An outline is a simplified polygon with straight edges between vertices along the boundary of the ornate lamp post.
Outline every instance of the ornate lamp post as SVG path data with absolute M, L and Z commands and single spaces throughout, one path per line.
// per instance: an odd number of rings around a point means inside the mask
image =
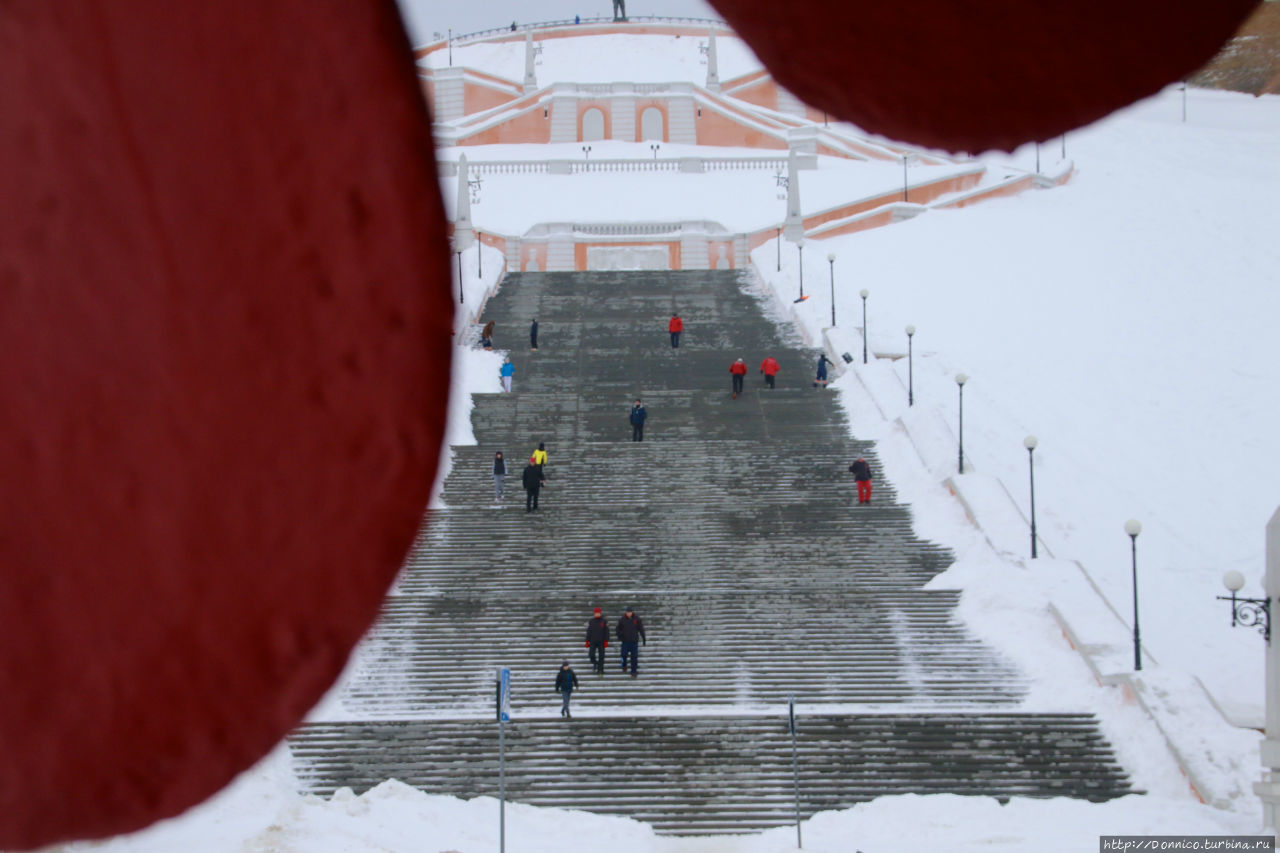
M 649 146 L 653 154 L 656 161 L 658 152 L 661 146 L 657 143 L 653 143 Z
M 1034 435 L 1028 435 L 1023 443 L 1029 454 L 1030 488 L 1030 524 L 1031 546 L 1031 559 L 1037 559 L 1037 547 L 1034 481 L 1034 467 L 1033 454 L 1038 442 Z
M 834 262 L 836 257 L 834 253 L 829 253 L 827 257 L 830 269 L 830 278 L 831 288 L 830 292 L 831 304 L 831 325 L 836 327 L 836 314 L 834 288 Z
M 463 279 L 462 252 L 459 248 L 456 252 L 458 274 L 459 286 L 459 300 L 460 304 L 465 304 L 465 293 Z
M 905 331 L 908 337 L 909 361 L 909 373 L 908 396 L 909 407 L 914 405 L 913 388 L 913 337 L 916 330 L 914 325 L 907 325 Z
M 477 249 L 477 272 L 478 278 L 483 279 L 482 266 L 483 243 L 481 234 L 478 230 L 476 233 Z
M 1142 525 L 1137 520 L 1131 519 L 1124 524 L 1125 533 L 1131 538 L 1134 615 L 1133 629 L 1135 666 L 1135 671 L 1142 671 L 1139 622 L 1138 591 L 1136 569 L 1136 539 L 1142 529 Z
M 969 377 L 963 373 L 958 373 L 955 378 L 959 391 L 959 422 L 958 441 L 959 459 L 958 470 L 959 474 L 964 474 L 963 449 L 963 388 Z
M 865 366 L 868 360 L 867 351 L 867 316 L 866 312 L 867 300 L 870 291 L 864 288 L 859 293 L 862 300 L 862 329 L 863 345 L 862 360 Z
M 1238 598 L 1237 594 L 1244 585 L 1244 577 L 1239 571 L 1227 571 L 1223 578 L 1223 583 L 1231 593 L 1230 597 L 1218 596 L 1218 600 L 1229 600 L 1232 605 L 1232 626 L 1257 627 L 1269 645 L 1270 635 L 1270 599 Z
M 584 154 L 584 159 L 589 159 L 589 155 L 593 146 L 587 145 L 582 146 L 582 150 Z

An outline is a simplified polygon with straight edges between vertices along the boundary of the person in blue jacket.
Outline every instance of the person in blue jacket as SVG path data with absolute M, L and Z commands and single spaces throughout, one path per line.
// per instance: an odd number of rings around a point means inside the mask
M 505 357 L 500 370 L 500 375 L 503 388 L 505 392 L 511 393 L 514 370 L 514 366 L 511 362 L 509 357 Z
M 640 399 L 636 399 L 630 412 L 629 416 L 629 420 L 632 426 L 632 441 L 643 441 L 644 424 L 647 417 L 647 412 L 642 404 Z

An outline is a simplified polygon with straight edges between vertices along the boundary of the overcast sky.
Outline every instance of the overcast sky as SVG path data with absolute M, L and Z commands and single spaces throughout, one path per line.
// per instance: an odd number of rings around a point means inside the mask
M 521 24 L 567 19 L 579 14 L 582 18 L 612 15 L 612 0 L 541 0 L 537 2 L 522 0 L 472 0 L 466 3 L 455 0 L 399 0 L 413 44 L 417 46 L 431 40 L 433 32 L 445 33 L 450 26 L 457 33 L 467 33 L 500 26 L 509 26 L 513 20 Z M 627 15 L 645 15 L 714 18 L 721 17 L 703 0 L 626 0 Z

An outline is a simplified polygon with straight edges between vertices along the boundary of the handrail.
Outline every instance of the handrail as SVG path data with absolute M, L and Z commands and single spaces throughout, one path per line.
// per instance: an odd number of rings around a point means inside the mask
M 464 41 L 473 41 L 500 34 L 566 26 L 580 26 L 586 24 L 641 23 L 682 23 L 711 25 L 728 30 L 728 25 L 724 20 L 691 17 L 655 16 L 632 16 L 620 21 L 604 15 L 596 18 L 565 19 L 523 24 L 518 24 L 514 30 L 508 26 L 492 28 L 453 36 L 453 43 L 458 44 Z M 443 38 L 429 42 L 417 49 L 421 49 L 440 42 L 448 42 Z

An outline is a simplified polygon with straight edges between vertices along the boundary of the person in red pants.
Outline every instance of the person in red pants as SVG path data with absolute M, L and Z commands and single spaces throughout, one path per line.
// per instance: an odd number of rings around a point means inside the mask
M 738 395 L 743 389 L 744 378 L 747 371 L 747 366 L 742 358 L 738 358 L 728 369 L 732 376 L 733 398 L 736 399 Z
M 859 457 L 849 468 L 850 472 L 854 474 L 857 486 L 859 503 L 870 503 L 872 490 L 872 477 L 869 464 L 863 457 Z

